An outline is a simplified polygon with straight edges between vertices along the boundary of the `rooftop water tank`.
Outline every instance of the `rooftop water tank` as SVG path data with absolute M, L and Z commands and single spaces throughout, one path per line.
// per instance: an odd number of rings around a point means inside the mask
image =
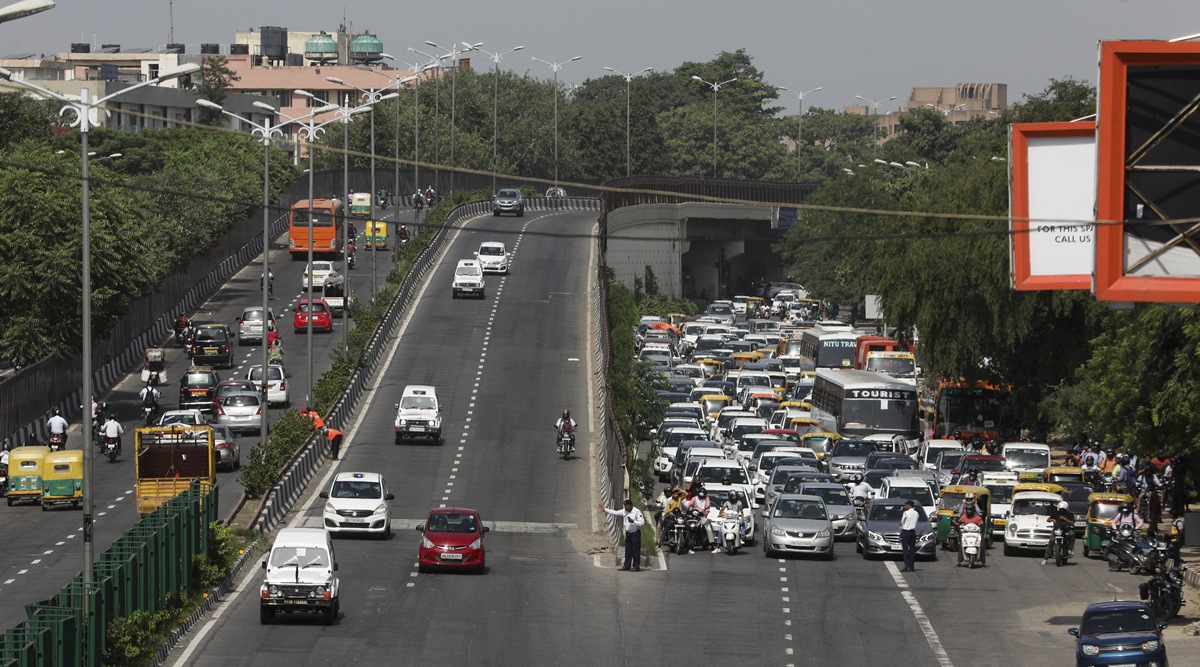
M 351 42 L 349 47 L 350 57 L 353 62 L 358 63 L 362 63 L 375 62 L 381 60 L 383 51 L 383 45 L 381 41 L 373 35 L 369 33 L 365 33 L 354 38 Z
M 321 33 L 308 39 L 305 44 L 305 59 L 319 63 L 329 63 L 338 61 L 338 45 L 335 39 L 324 32 Z

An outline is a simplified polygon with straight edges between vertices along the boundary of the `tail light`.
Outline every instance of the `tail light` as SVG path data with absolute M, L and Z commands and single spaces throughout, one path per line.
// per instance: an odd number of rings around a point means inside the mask
M 260 405 L 257 410 L 256 413 L 257 415 L 261 415 L 262 413 L 262 406 Z
M 218 415 L 225 415 L 226 413 L 223 408 L 223 407 L 219 405 L 216 407 L 216 411 Z

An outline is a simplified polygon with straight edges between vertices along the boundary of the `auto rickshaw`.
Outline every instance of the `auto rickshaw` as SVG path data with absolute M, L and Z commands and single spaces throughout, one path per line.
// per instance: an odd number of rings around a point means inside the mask
M 364 231 L 366 248 L 372 250 L 386 249 L 388 247 L 387 228 L 387 223 L 382 221 L 371 221 L 366 223 Z
M 808 417 L 792 417 L 786 421 L 786 428 L 794 430 L 801 436 L 808 433 L 819 432 L 825 432 L 825 429 L 818 420 Z
M 704 368 L 704 371 L 707 377 L 711 377 L 721 372 L 723 366 L 721 362 L 715 359 L 709 358 L 704 358 L 694 361 L 693 363 Z
M 355 193 L 351 195 L 350 206 L 350 216 L 354 217 L 367 218 L 371 217 L 371 194 L 367 193 Z
M 1041 482 L 1021 482 L 1016 485 L 1013 490 L 1013 494 L 1025 492 L 1040 492 L 1056 494 L 1062 496 L 1063 488 L 1056 484 Z
M 990 519 L 990 507 L 991 491 L 985 487 L 966 485 L 953 485 L 943 488 L 940 492 L 937 505 L 938 515 L 936 538 L 943 548 L 957 551 L 957 544 L 947 544 L 947 538 L 954 519 L 958 516 L 959 511 L 968 493 L 973 493 L 983 522 L 983 529 L 985 544 L 990 542 L 990 536 L 992 532 L 992 523 Z
M 6 496 L 7 505 L 12 506 L 15 501 L 24 500 L 39 501 L 42 491 L 43 460 L 48 457 L 51 451 L 48 446 L 21 446 L 9 451 L 9 477 L 8 490 Z
M 1042 476 L 1043 481 L 1047 483 L 1068 482 L 1074 482 L 1087 483 L 1085 471 L 1079 467 L 1052 466 L 1045 469 Z
M 750 296 L 752 297 L 747 297 L 746 304 L 746 318 L 757 318 L 759 314 L 759 310 L 762 305 L 764 305 L 765 301 L 762 297 Z
M 716 419 L 722 409 L 728 406 L 732 403 L 732 398 L 723 394 L 709 394 L 701 397 L 700 402 L 704 409 L 708 414 L 710 419 Z
M 167 376 L 165 369 L 165 349 L 159 348 L 147 348 L 144 355 L 145 359 L 143 368 L 141 372 L 141 379 L 144 384 L 157 385 L 164 385 L 168 383 Z
M 82 500 L 83 470 L 83 452 L 76 450 L 68 450 L 47 454 L 43 462 L 42 489 L 40 503 L 44 512 L 52 505 L 69 504 L 74 508 L 78 508 Z
M 681 313 L 670 313 L 665 316 L 668 322 L 676 327 L 680 326 L 688 319 L 688 315 Z
M 760 361 L 764 356 L 761 352 L 755 351 L 744 351 L 742 352 L 737 352 L 732 355 L 732 361 L 734 366 L 740 369 L 746 364 Z
M 812 406 L 810 402 L 806 401 L 802 401 L 788 400 L 790 401 L 785 401 L 780 404 L 780 409 L 785 409 L 790 408 L 806 412 L 811 412 Z
M 1093 554 L 1100 555 L 1108 543 L 1112 522 L 1122 504 L 1135 502 L 1133 496 L 1127 494 L 1109 493 L 1094 493 L 1089 495 L 1088 500 L 1087 521 L 1084 534 L 1082 552 L 1086 558 Z
M 831 432 L 821 431 L 811 431 L 800 436 L 800 446 L 812 449 L 817 455 L 818 459 L 824 462 L 825 457 L 829 451 L 833 448 L 834 444 L 843 437 L 839 434 Z

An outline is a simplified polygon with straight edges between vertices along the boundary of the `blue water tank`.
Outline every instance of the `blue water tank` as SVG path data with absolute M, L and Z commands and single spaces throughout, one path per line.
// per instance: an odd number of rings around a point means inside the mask
M 383 51 L 383 45 L 381 41 L 373 35 L 369 33 L 365 33 L 354 38 L 349 45 L 350 58 L 353 62 L 362 63 L 375 62 L 381 60 Z

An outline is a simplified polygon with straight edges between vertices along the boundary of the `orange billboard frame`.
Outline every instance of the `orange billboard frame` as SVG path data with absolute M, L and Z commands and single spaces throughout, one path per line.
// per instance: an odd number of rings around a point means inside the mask
M 1101 301 L 1191 303 L 1200 302 L 1200 277 L 1135 276 L 1126 274 L 1126 229 L 1125 220 L 1127 112 L 1130 67 L 1175 66 L 1196 67 L 1200 77 L 1200 42 L 1136 41 L 1102 41 L 1099 46 L 1099 79 L 1097 129 L 1097 228 L 1094 290 L 1096 298 Z

